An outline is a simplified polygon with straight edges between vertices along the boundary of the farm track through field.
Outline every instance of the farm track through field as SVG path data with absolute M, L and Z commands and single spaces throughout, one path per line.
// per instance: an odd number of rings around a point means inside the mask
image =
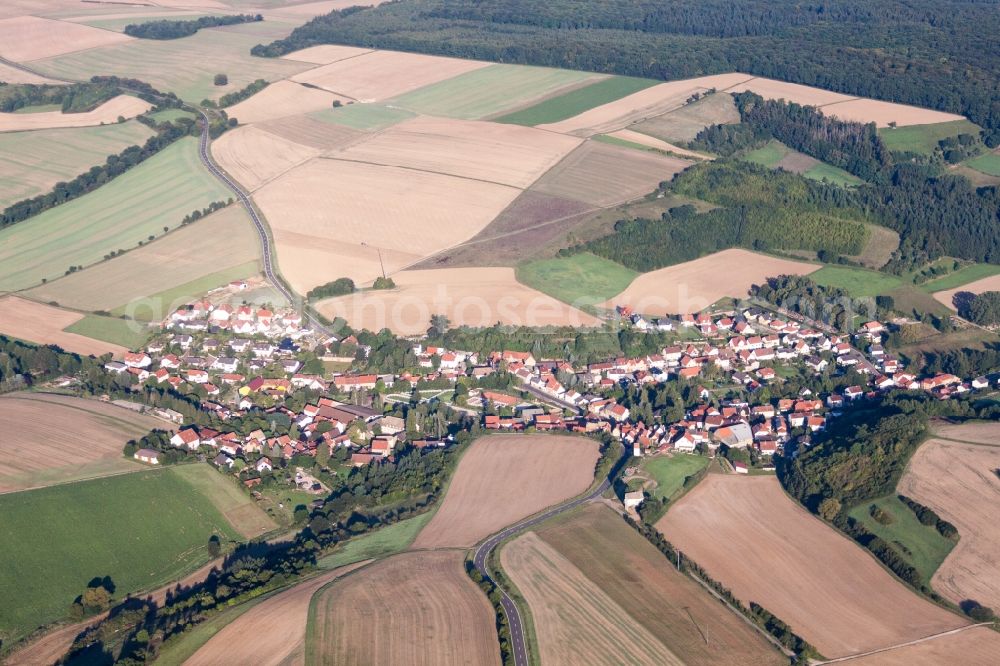
M 483 577 L 493 582 L 501 594 L 501 604 L 507 616 L 510 629 L 515 666 L 527 666 L 531 663 L 528 657 L 523 622 L 516 604 L 507 591 L 501 587 L 488 571 L 487 561 L 498 545 L 517 534 L 529 528 L 588 502 L 598 499 L 612 486 L 610 480 L 624 456 L 616 462 L 609 474 L 595 489 L 584 495 L 568 501 L 507 527 L 491 536 L 481 543 L 475 551 L 473 564 Z

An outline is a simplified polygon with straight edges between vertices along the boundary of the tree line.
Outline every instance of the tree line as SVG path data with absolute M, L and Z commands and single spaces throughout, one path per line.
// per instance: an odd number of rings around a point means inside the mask
M 205 16 L 190 20 L 174 20 L 164 19 L 126 25 L 124 29 L 125 34 L 132 37 L 159 40 L 177 39 L 193 35 L 203 28 L 209 28 L 263 21 L 263 16 L 259 14 L 237 14 L 239 15 Z
M 513 63 L 560 67 L 669 80 L 736 71 L 847 93 L 963 114 L 987 129 L 986 141 L 994 147 L 1000 140 L 1000 53 L 992 46 L 1000 29 L 1000 13 L 993 2 L 971 3 L 957 0 L 872 3 L 856 0 L 808 5 L 750 0 L 684 0 L 667 4 L 638 0 L 586 3 L 564 0 L 539 3 L 526 0 L 417 0 L 366 9 L 353 8 L 314 18 L 284 39 L 254 47 L 253 54 L 273 57 L 320 43 L 340 43 Z
M 0 112 L 10 113 L 26 107 L 44 105 L 61 105 L 61 113 L 78 113 L 90 111 L 123 92 L 117 84 L 110 79 L 95 77 L 95 81 L 65 85 L 41 84 L 9 84 L 0 82 Z

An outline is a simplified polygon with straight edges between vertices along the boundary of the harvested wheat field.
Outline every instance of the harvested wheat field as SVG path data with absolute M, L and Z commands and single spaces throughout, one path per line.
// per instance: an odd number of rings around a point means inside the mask
M 307 87 L 291 81 L 281 81 L 271 84 L 249 98 L 225 109 L 229 118 L 235 118 L 242 124 L 257 123 L 315 111 L 330 108 L 335 100 L 339 100 L 343 103 L 349 100 L 323 90 Z
M 521 188 L 528 187 L 581 143 L 580 139 L 519 126 L 478 121 L 425 117 L 421 116 L 402 122 L 342 151 L 331 153 L 331 157 L 451 175 Z
M 978 295 L 988 291 L 1000 291 L 1000 275 L 993 275 L 961 286 L 956 288 L 935 292 L 933 295 L 936 300 L 955 311 L 957 309 L 954 300 L 956 294 L 962 292 L 966 292 Z
M 218 164 L 239 182 L 248 191 L 256 190 L 265 183 L 312 158 L 320 154 L 320 150 L 284 139 L 255 126 L 243 126 L 233 131 L 229 131 L 213 142 L 211 148 L 212 154 Z
M 994 422 L 982 422 L 952 423 L 941 422 L 933 424 L 933 432 L 941 438 L 959 440 L 965 442 L 1000 446 L 1000 425 Z
M 406 664 L 416 666 L 474 665 L 501 664 L 493 608 L 484 594 L 467 575 L 464 566 L 464 552 L 452 551 L 412 552 L 396 555 L 355 573 L 317 593 L 310 616 L 311 630 L 307 651 L 309 663 L 367 666 L 371 664 Z
M 863 549 L 816 518 L 786 495 L 775 477 L 766 476 L 709 475 L 672 508 L 655 526 L 663 535 L 745 603 L 757 602 L 781 619 L 828 658 L 846 656 L 903 643 L 968 624 L 966 620 L 926 601 L 904 587 Z
M 260 603 L 223 628 L 184 662 L 187 666 L 210 665 L 225 663 L 250 663 L 260 666 L 273 666 L 304 663 L 304 650 L 310 603 L 317 590 L 340 577 L 367 564 L 368 560 L 338 568 L 298 584 Z
M 609 134 L 608 136 L 619 139 L 639 144 L 643 146 L 698 160 L 705 160 L 710 158 L 702 154 L 679 147 L 650 135 L 640 132 L 628 129 L 623 129 Z
M 204 291 L 225 284 L 227 280 L 212 284 L 196 284 L 203 279 L 221 271 L 238 271 L 246 267 L 244 275 L 233 275 L 230 280 L 257 274 L 257 268 L 246 266 L 257 261 L 260 253 L 259 240 L 243 207 L 233 205 L 218 211 L 190 225 L 181 228 L 145 246 L 130 251 L 123 255 L 49 282 L 26 293 L 33 298 L 46 302 L 54 301 L 66 306 L 89 311 L 121 309 L 138 318 L 156 320 L 161 319 L 178 307 L 200 296 Z
M 741 249 L 728 249 L 695 260 L 645 273 L 636 278 L 624 291 L 603 304 L 609 308 L 620 305 L 629 305 L 637 312 L 652 315 L 677 314 L 698 312 L 724 297 L 745 297 L 751 286 L 763 282 L 766 278 L 783 274 L 796 275 L 807 275 L 819 269 L 820 265 L 766 256 Z
M 997 656 L 1000 652 L 1000 634 L 987 626 L 969 628 L 915 644 L 880 652 L 867 656 L 844 661 L 849 666 L 938 666 L 951 663 L 967 666 L 994 666 L 997 662 Z
M 716 124 L 728 124 L 740 122 L 740 115 L 731 94 L 720 92 L 702 96 L 699 100 L 632 126 L 632 129 L 669 141 L 679 141 L 684 142 L 693 140 L 705 127 Z
M 303 49 L 281 56 L 284 59 L 321 65 L 328 64 L 372 52 L 372 49 L 340 45 L 324 44 Z
M 526 600 L 531 610 L 541 663 L 562 665 L 627 663 L 681 666 L 686 663 L 672 652 L 650 631 L 630 617 L 601 588 L 610 581 L 593 582 L 567 559 L 530 531 L 502 548 L 501 565 Z
M 573 663 L 612 662 L 620 646 L 648 645 L 659 658 L 650 660 L 637 654 L 620 662 L 641 663 L 680 661 L 691 666 L 713 666 L 720 663 L 736 663 L 748 666 L 787 664 L 787 659 L 735 613 L 719 603 L 697 583 L 674 569 L 660 552 L 605 504 L 592 503 L 539 527 L 530 546 L 519 539 L 501 550 L 501 564 L 528 600 L 539 629 L 543 663 L 569 660 Z M 620 640 L 621 633 L 641 632 L 642 641 Z M 523 547 L 529 556 L 515 563 L 514 546 Z M 592 627 L 601 627 L 600 631 L 591 634 Z
M 147 434 L 151 429 L 164 427 L 164 422 L 108 403 L 62 395 L 40 394 L 11 394 L 0 399 L 0 492 L 22 490 L 139 469 L 140 465 L 122 457 L 122 448 L 128 440 Z
M 595 326 L 601 323 L 596 318 L 516 281 L 513 268 L 454 268 L 405 271 L 392 275 L 396 289 L 364 291 L 319 302 L 316 307 L 319 312 L 330 319 L 342 316 L 352 327 L 378 331 L 386 327 L 398 335 L 416 335 L 426 332 L 433 314 L 445 314 L 454 326 L 486 327 L 498 323 L 538 327 L 567 325 L 576 327 Z
M 21 69 L 0 63 L 0 82 L 11 84 L 61 84 L 61 82 L 46 78 Z
M 964 120 L 964 116 L 929 109 L 870 99 L 857 99 L 852 101 L 840 102 L 820 107 L 823 113 L 845 121 L 865 123 L 874 123 L 879 127 L 887 127 L 893 122 L 899 127 L 947 122 L 958 120 Z
M 933 576 L 930 586 L 955 604 L 970 599 L 993 608 L 1000 608 L 1000 525 L 997 520 L 997 510 L 1000 500 L 1000 423 L 992 423 L 993 444 L 967 444 L 937 439 L 932 439 L 923 444 L 913 456 L 898 486 L 898 492 L 927 505 L 958 528 L 960 539 Z
M 798 104 L 819 107 L 829 104 L 854 100 L 856 97 L 819 88 L 760 77 L 752 77 L 747 80 L 724 89 L 728 93 L 737 93 L 744 92 L 749 90 L 766 99 L 781 100 Z
M 22 16 L 0 20 L 0 34 L 3 38 L 0 42 L 0 57 L 17 62 L 25 62 L 93 48 L 107 46 L 132 41 L 132 38 L 120 33 L 78 24 L 46 19 L 33 16 Z
M 119 95 L 88 112 L 74 113 L 50 112 L 28 113 L 0 113 L 0 132 L 10 132 L 56 128 L 83 127 L 117 123 L 120 116 L 129 119 L 148 111 L 153 105 L 138 98 L 126 95 Z
M 319 1 L 296 4 L 291 4 L 287 6 L 278 6 L 264 12 L 266 18 L 273 16 L 280 18 L 297 19 L 301 21 L 310 18 L 335 11 L 357 6 L 367 7 L 380 5 L 386 0 L 317 0 Z
M 84 315 L 9 295 L 0 299 L 0 333 L 9 336 L 40 344 L 50 344 L 57 345 L 65 350 L 83 355 L 99 356 L 106 353 L 111 353 L 118 356 L 129 350 L 117 345 L 100 341 L 77 334 L 64 332 L 64 329 L 82 319 Z
M 552 131 L 583 136 L 612 132 L 681 107 L 693 93 L 703 93 L 712 88 L 719 89 L 727 88 L 749 79 L 748 74 L 730 73 L 662 83 L 642 90 L 612 102 L 594 108 L 562 121 L 538 126 Z
M 260 123 L 257 127 L 275 135 L 296 143 L 312 147 L 321 150 L 330 150 L 347 145 L 364 137 L 366 133 L 347 127 L 316 119 L 312 114 L 285 117 L 277 120 Z
M 382 100 L 486 66 L 491 63 L 390 51 L 375 51 L 303 72 L 292 77 L 293 81 L 314 85 L 339 95 L 363 102 Z
M 415 539 L 412 548 L 471 547 L 485 537 L 524 518 L 585 491 L 594 480 L 595 467 L 599 454 L 596 442 L 582 437 L 547 435 L 492 435 L 477 440 L 463 456 L 450 483 L 444 502 L 431 521 Z
M 646 195 L 655 190 L 660 182 L 668 181 L 677 173 L 691 165 L 691 161 L 649 153 L 596 141 L 587 141 L 566 157 L 537 181 L 533 188 L 534 191 L 605 207 L 632 200 Z
M 345 275 L 363 283 L 381 275 L 376 248 L 382 248 L 385 271 L 392 273 L 423 257 L 470 238 L 483 228 L 521 192 L 517 188 L 409 169 L 328 159 L 314 159 L 258 189 L 254 197 L 271 224 L 281 270 L 293 287 L 300 293 Z M 326 250 L 341 251 L 337 260 L 325 255 Z

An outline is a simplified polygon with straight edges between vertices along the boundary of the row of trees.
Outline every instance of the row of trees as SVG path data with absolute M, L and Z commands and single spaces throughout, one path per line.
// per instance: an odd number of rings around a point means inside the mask
M 317 300 L 339 296 L 350 294 L 356 292 L 356 286 L 352 279 L 344 277 L 311 289 L 307 294 L 307 298 Z
M 209 28 L 263 21 L 263 16 L 259 14 L 236 14 L 234 15 L 212 16 L 204 16 L 190 20 L 174 20 L 164 19 L 135 24 L 129 24 L 125 26 L 124 33 L 132 37 L 159 40 L 177 39 L 193 35 L 203 28 Z
M 1000 292 L 994 291 L 990 291 L 979 294 L 974 294 L 970 292 L 960 292 L 956 297 L 959 314 L 963 317 L 977 324 L 985 326 L 1000 324 Z
M 250 97 L 259 92 L 268 86 L 269 82 L 263 79 L 257 79 L 240 90 L 225 94 L 218 100 L 218 106 L 224 108 L 232 106 Z M 209 106 L 214 106 L 214 103 L 210 103 Z
M 12 84 L 0 83 L 0 112 L 9 113 L 31 106 L 60 104 L 62 113 L 74 113 L 90 111 L 121 93 L 119 86 L 107 79 L 96 79 L 92 82 L 76 83 L 67 85 L 33 84 Z

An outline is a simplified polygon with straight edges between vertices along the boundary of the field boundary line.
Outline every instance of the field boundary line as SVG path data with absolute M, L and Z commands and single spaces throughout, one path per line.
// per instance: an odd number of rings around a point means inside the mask
M 910 641 L 865 652 L 823 661 L 811 662 L 816 665 L 846 662 L 852 660 L 907 647 L 919 644 L 979 627 L 992 625 L 992 622 L 983 622 L 981 623 L 971 624 L 934 634 Z
M 409 166 L 400 165 L 357 159 L 353 159 L 337 156 L 321 154 L 316 159 L 323 159 L 351 163 L 402 169 L 412 171 L 454 178 L 463 180 L 495 185 L 516 190 L 522 192 L 526 189 L 518 186 L 491 180 L 466 176 L 462 176 L 440 171 Z

